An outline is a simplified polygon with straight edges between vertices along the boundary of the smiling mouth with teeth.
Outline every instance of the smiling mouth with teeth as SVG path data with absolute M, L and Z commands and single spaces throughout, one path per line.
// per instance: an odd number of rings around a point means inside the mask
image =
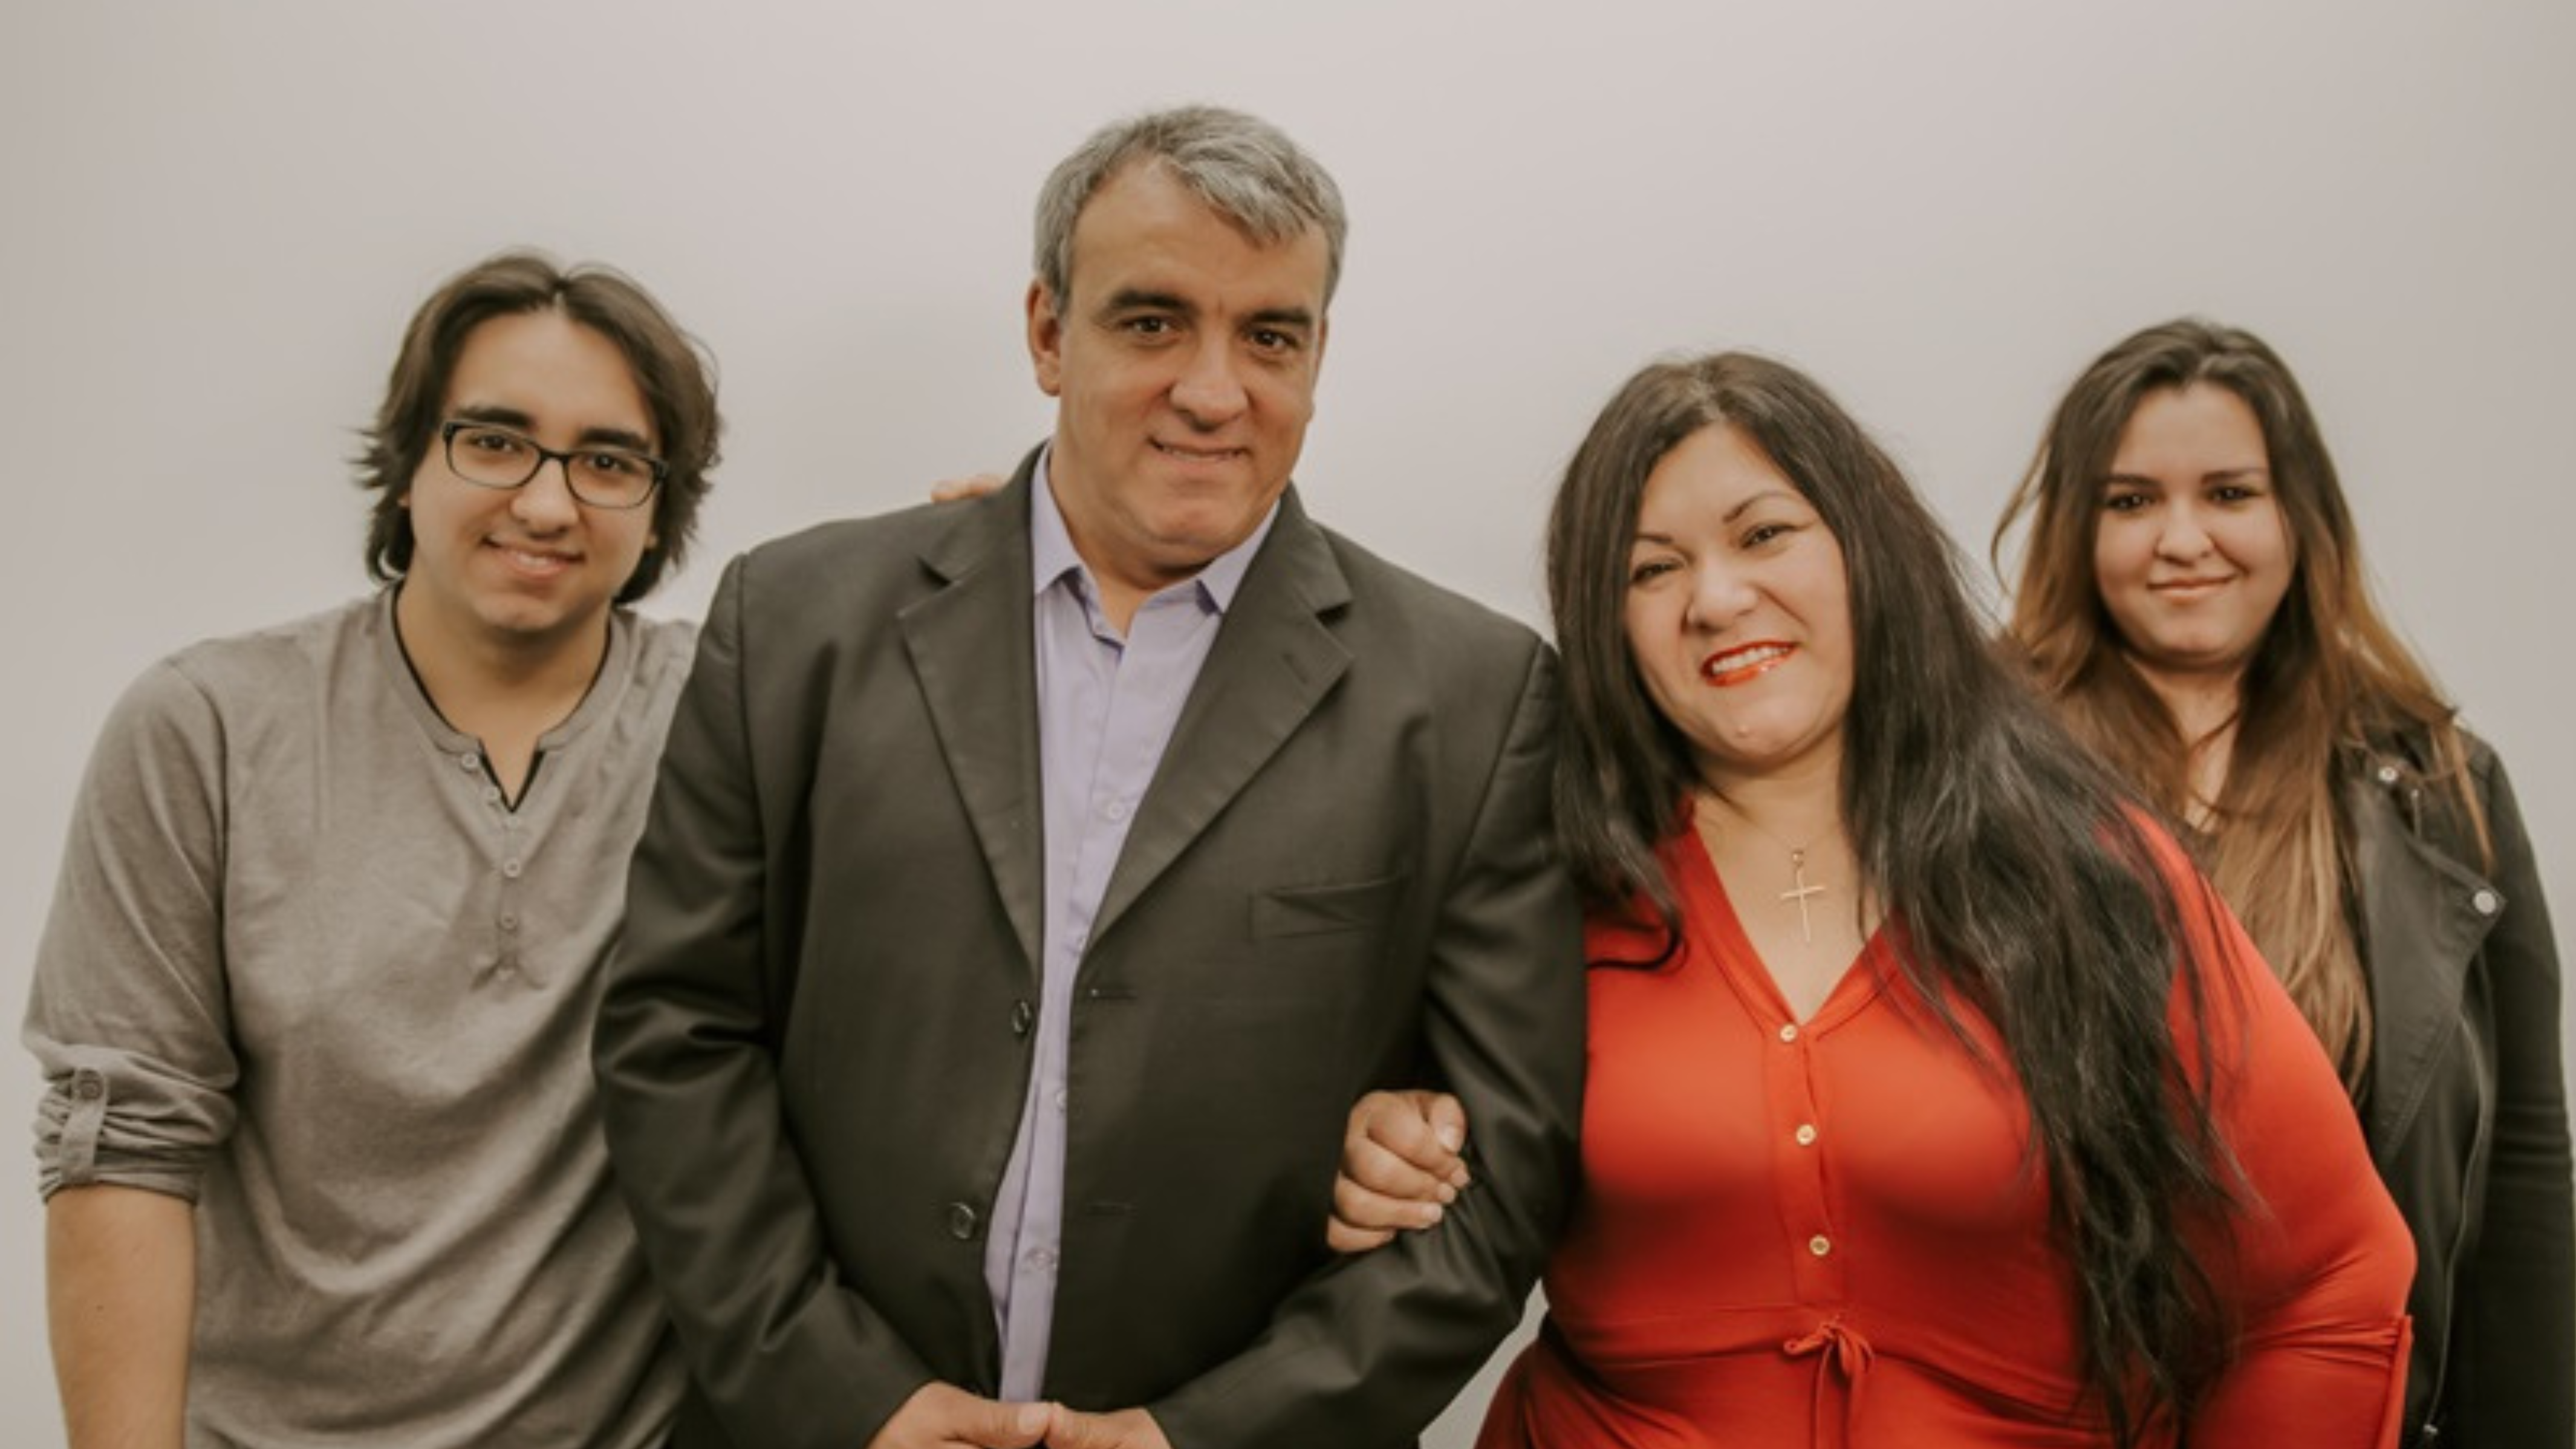
M 1712 656 L 1703 662 L 1700 672 L 1705 680 L 1720 686 L 1739 684 L 1758 677 L 1788 658 L 1794 651 L 1792 645 L 1765 643 Z

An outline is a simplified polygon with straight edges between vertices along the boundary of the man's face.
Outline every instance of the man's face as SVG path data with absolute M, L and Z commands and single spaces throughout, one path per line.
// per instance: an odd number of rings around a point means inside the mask
M 398 605 L 407 644 L 416 651 L 452 645 L 524 655 L 593 641 L 615 596 L 635 570 L 652 538 L 654 505 L 622 510 L 595 507 L 572 496 L 562 462 L 547 461 L 519 488 L 503 490 L 475 485 L 451 471 L 447 450 L 433 434 L 402 504 L 411 512 L 415 546 Z M 492 317 L 468 333 L 448 382 L 442 417 L 494 424 L 562 452 L 589 447 L 657 454 L 652 418 L 625 357 L 607 337 L 553 310 Z
M 1074 226 L 1068 298 L 1033 283 L 1028 299 L 1028 338 L 1039 386 L 1061 404 L 1049 469 L 1055 497 L 1078 551 L 1108 589 L 1147 593 L 1189 576 L 1248 536 L 1289 482 L 1308 423 L 1325 340 L 1326 239 L 1318 228 L 1272 246 L 1255 243 L 1150 161 L 1121 170 L 1094 194 Z

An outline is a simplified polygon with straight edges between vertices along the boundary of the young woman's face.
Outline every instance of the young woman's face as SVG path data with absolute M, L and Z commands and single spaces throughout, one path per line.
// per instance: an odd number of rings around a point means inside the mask
M 2257 417 L 2243 399 L 2225 387 L 2196 383 L 2149 393 L 2130 416 L 2099 494 L 2094 559 L 2097 588 L 2126 648 L 2149 675 L 2235 677 L 2249 660 L 2289 589 L 2295 570 L 2295 548 L 2276 495 L 2268 453 Z

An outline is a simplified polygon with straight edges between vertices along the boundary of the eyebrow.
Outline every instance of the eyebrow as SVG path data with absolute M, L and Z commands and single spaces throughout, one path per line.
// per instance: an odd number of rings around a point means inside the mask
M 1176 294 L 1137 288 L 1122 288 L 1110 294 L 1101 306 L 1101 314 L 1107 316 L 1134 311 L 1165 311 L 1195 317 L 1200 309 Z M 1296 329 L 1311 333 L 1316 325 L 1315 314 L 1306 307 L 1291 306 L 1260 309 L 1245 318 L 1246 325 Z
M 1813 505 L 1792 489 L 1767 488 L 1740 501 L 1722 516 L 1721 523 L 1732 524 L 1757 504 L 1769 499 L 1784 499 L 1807 506 L 1813 512 Z M 1676 540 L 1672 535 L 1642 530 L 1634 535 L 1634 542 L 1644 543 L 1673 544 Z
M 532 432 L 536 420 L 523 410 L 497 405 L 461 405 L 450 412 L 453 418 L 508 428 L 524 433 Z M 593 427 L 582 430 L 576 437 L 574 446 L 604 445 L 646 454 L 654 452 L 651 440 L 630 430 L 612 427 Z
M 2211 470 L 2199 476 L 2202 483 L 2250 478 L 2266 478 L 2270 477 L 2268 468 L 2257 466 Z M 2157 487 L 2164 486 L 2162 480 L 2147 475 L 2112 472 L 2103 477 L 2102 486 L 2106 487 L 2123 485 Z

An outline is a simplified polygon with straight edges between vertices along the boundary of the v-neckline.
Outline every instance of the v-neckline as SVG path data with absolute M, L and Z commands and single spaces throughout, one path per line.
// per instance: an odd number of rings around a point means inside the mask
M 1710 909 L 1684 909 L 1684 928 L 1743 1000 L 1749 1011 L 1768 1028 L 1793 1027 L 1802 1033 L 1829 1030 L 1864 1010 L 1883 990 L 1890 974 L 1886 958 L 1889 923 L 1882 919 L 1839 975 L 1813 1014 L 1802 1020 L 1795 1014 L 1770 967 L 1752 944 L 1699 831 L 1686 829 L 1687 842 L 1682 854 L 1684 902 L 1705 901 Z

